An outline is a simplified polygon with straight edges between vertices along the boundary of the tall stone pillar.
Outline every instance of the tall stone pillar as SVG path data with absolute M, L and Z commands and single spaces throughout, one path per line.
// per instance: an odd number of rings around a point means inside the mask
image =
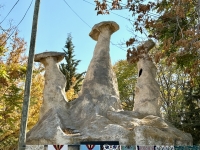
M 148 40 L 142 45 L 137 48 L 137 54 L 139 55 L 134 56 L 133 54 L 128 60 L 130 63 L 132 59 L 133 59 L 137 60 L 135 57 L 140 58 L 138 59 L 137 64 L 138 72 L 138 77 L 135 89 L 134 107 L 134 111 L 144 115 L 151 115 L 160 116 L 160 107 L 158 103 L 158 101 L 160 97 L 160 92 L 159 85 L 155 79 L 156 77 L 156 72 L 157 70 L 155 66 L 150 58 L 148 54 L 149 50 L 154 47 L 155 44 L 154 43 L 152 40 Z
M 91 38 L 97 41 L 97 43 L 94 50 L 93 57 L 88 68 L 82 87 L 82 91 L 80 92 L 79 97 L 75 102 L 76 103 L 80 103 L 72 107 L 76 110 L 76 117 L 83 119 L 87 116 L 88 117 L 92 115 L 99 114 L 106 117 L 107 111 L 111 109 L 110 107 L 111 107 L 116 110 L 121 109 L 121 107 L 119 97 L 118 86 L 115 74 L 112 68 L 110 56 L 110 40 L 112 33 L 113 33 L 119 29 L 119 28 L 118 24 L 112 21 L 105 21 L 94 25 L 90 34 L 89 34 Z
M 54 52 L 43 52 L 45 53 L 36 54 L 34 60 L 37 62 L 41 62 L 45 67 L 45 83 L 43 93 L 43 102 L 42 106 L 40 110 L 40 117 L 37 123 L 27 134 L 27 142 L 30 144 L 34 144 L 39 145 L 37 144 L 54 145 L 63 145 L 67 143 L 69 143 L 69 139 L 74 136 L 74 135 L 67 136 L 68 131 L 71 126 L 72 122 L 70 119 L 69 114 L 69 108 L 67 100 L 65 94 L 65 90 L 66 80 L 64 76 L 60 70 L 59 71 L 58 62 L 59 62 L 64 58 L 65 54 L 66 53 Z M 76 137 L 78 135 L 76 134 L 75 134 Z M 63 138 L 65 138 L 64 142 Z
M 43 93 L 43 103 L 40 112 L 40 118 L 44 117 L 43 116 L 49 109 L 57 107 L 59 109 L 61 108 L 65 110 L 66 109 L 65 107 L 67 100 L 67 99 L 65 96 L 65 92 L 66 80 L 63 74 L 59 69 L 58 64 L 64 57 L 65 55 L 65 53 L 57 52 L 43 52 L 45 53 L 36 54 L 35 57 L 35 62 L 40 62 L 44 65 L 45 69 L 45 83 Z
M 119 29 L 119 28 L 118 24 L 112 21 L 105 21 L 98 24 L 94 25 L 89 35 L 93 40 L 97 41 L 97 43 L 94 50 L 93 57 L 88 68 L 84 81 L 82 88 L 82 92 L 84 93 L 89 91 L 94 97 L 98 97 L 100 95 L 109 95 L 107 94 L 113 95 L 119 97 L 118 87 L 114 72 L 113 72 L 111 63 L 110 54 L 109 55 L 110 49 L 110 40 L 112 33 L 113 33 Z

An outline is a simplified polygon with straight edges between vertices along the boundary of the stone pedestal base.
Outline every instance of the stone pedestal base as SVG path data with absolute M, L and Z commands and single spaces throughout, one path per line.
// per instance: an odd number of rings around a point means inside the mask
M 69 145 L 78 145 L 84 141 L 119 141 L 119 145 L 192 145 L 192 138 L 190 134 L 181 131 L 177 129 L 172 125 L 161 118 L 153 115 L 143 116 L 137 113 L 129 111 L 122 111 L 118 112 L 114 111 L 107 111 L 107 117 L 98 115 L 94 115 L 87 119 L 87 121 L 81 123 L 73 117 L 74 124 L 70 124 L 74 127 L 76 127 L 76 129 L 69 127 L 65 129 L 62 123 L 62 118 L 52 110 L 47 113 L 41 120 L 44 120 L 38 123 L 28 135 L 27 144 L 37 144 L 44 145 L 48 144 Z M 79 126 L 74 122 L 77 122 Z

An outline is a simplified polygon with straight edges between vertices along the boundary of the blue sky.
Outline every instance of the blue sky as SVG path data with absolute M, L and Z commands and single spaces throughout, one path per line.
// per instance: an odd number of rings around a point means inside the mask
M 73 43 L 75 47 L 75 59 L 81 60 L 78 67 L 78 72 L 82 72 L 87 70 L 89 64 L 92 57 L 96 41 L 92 40 L 89 36 L 91 29 L 96 23 L 103 21 L 108 21 L 108 20 L 117 22 L 120 26 L 120 30 L 113 34 L 111 38 L 112 43 L 118 44 L 127 40 L 131 37 L 133 37 L 132 33 L 127 30 L 132 27 L 131 22 L 124 18 L 129 18 L 133 20 L 132 14 L 127 10 L 116 10 L 109 14 L 111 15 L 96 15 L 95 6 L 91 4 L 94 4 L 94 0 L 66 0 L 67 4 L 62 0 L 41 0 L 40 7 L 36 45 L 35 54 L 40 53 L 46 51 L 54 51 L 63 52 L 62 48 L 64 47 L 65 43 L 68 33 L 72 33 L 71 34 L 73 38 Z M 5 29 L 9 24 L 9 20 L 12 20 L 14 25 L 17 25 L 23 17 L 29 6 L 32 0 L 19 0 L 18 4 L 15 7 L 6 19 L 1 25 Z M 29 48 L 30 38 L 31 32 L 32 22 L 35 0 L 34 0 L 29 10 L 24 19 L 18 27 L 20 33 L 19 34 L 20 37 L 24 38 L 27 43 L 27 51 Z M 121 59 L 126 59 L 126 48 L 127 47 L 123 46 L 123 50 L 114 45 L 110 44 L 110 52 L 112 63 L 113 64 Z M 0 9 L 0 23 L 8 13 L 17 0 L 1 0 L 0 3 L 4 7 Z M 71 7 L 73 11 L 69 8 Z

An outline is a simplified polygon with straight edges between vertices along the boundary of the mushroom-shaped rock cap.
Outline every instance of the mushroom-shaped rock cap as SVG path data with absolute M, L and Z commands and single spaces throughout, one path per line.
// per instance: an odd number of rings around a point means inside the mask
M 148 51 L 154 47 L 155 46 L 155 42 L 154 44 L 153 40 L 150 39 L 146 41 L 145 42 L 143 45 L 144 48 Z
M 56 57 L 57 58 L 57 62 L 59 62 L 65 57 L 65 53 L 61 52 L 44 52 L 42 53 L 36 54 L 34 60 L 35 62 L 39 62 L 43 59 L 47 58 L 48 57 Z
M 110 28 L 112 32 L 110 33 L 113 33 L 118 30 L 119 30 L 119 26 L 116 22 L 112 21 L 104 21 L 102 22 L 101 22 L 97 24 L 95 24 L 93 28 L 92 29 L 92 30 L 89 35 L 93 40 L 97 41 L 100 33 L 100 28 L 107 25 L 110 25 Z

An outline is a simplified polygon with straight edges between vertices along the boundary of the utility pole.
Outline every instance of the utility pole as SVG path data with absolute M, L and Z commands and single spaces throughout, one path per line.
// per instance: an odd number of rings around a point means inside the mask
M 26 133 L 27 125 L 28 115 L 30 99 L 30 95 L 32 80 L 33 65 L 34 59 L 35 48 L 36 38 L 37 28 L 38 16 L 39 12 L 40 0 L 35 0 L 35 5 L 33 19 L 32 27 L 31 38 L 30 42 L 29 53 L 27 69 L 26 76 L 25 87 L 24 96 L 22 112 L 21 118 L 20 133 L 19 137 L 18 150 L 25 150 L 26 138 Z

